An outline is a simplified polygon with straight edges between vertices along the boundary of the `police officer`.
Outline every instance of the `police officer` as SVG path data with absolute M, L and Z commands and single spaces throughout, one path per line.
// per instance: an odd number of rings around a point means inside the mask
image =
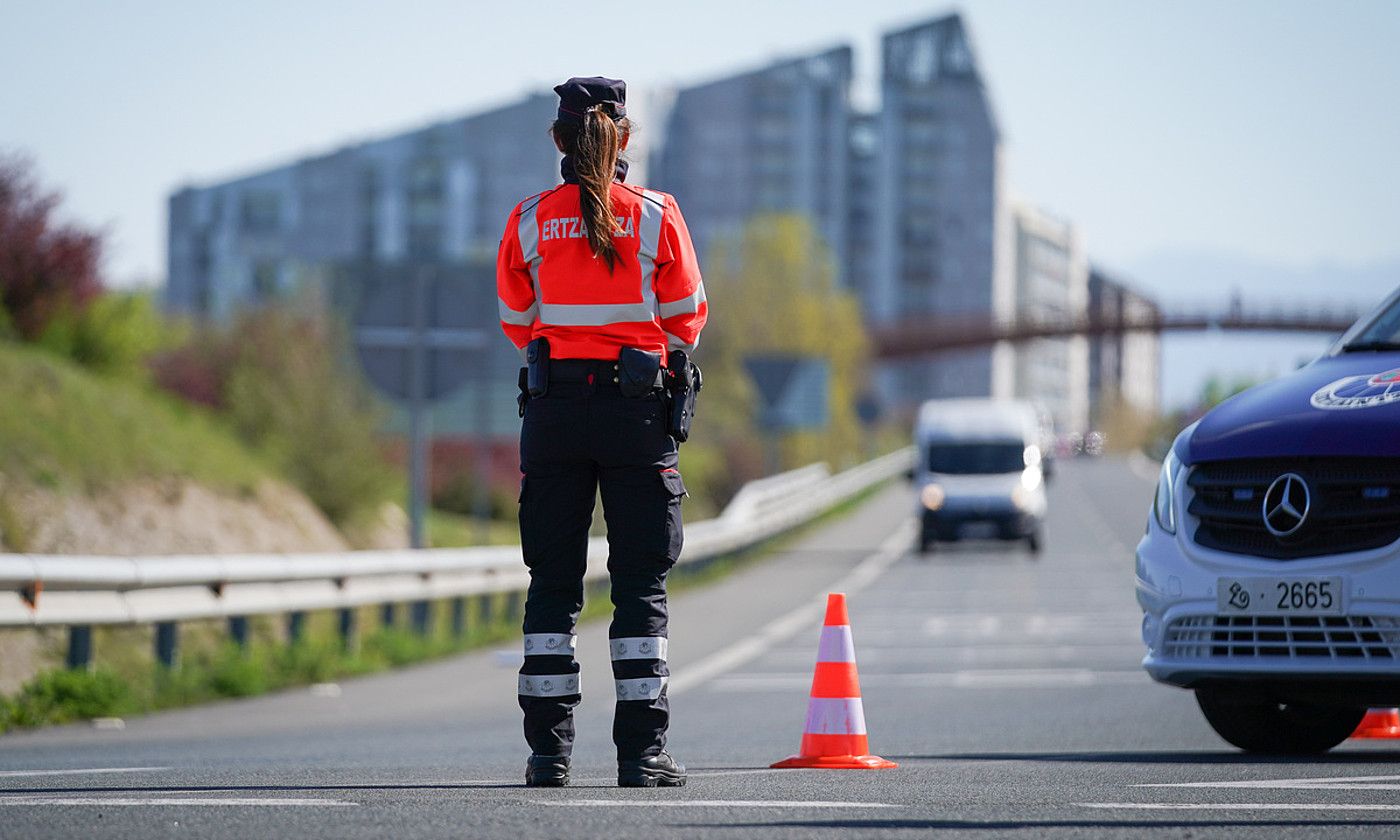
M 677 468 L 677 442 L 668 432 L 667 402 L 661 386 L 671 367 L 694 350 L 708 311 L 694 247 L 672 196 L 624 183 L 628 165 L 620 156 L 629 140 L 624 81 L 574 77 L 554 89 L 561 99 L 551 135 L 562 154 L 562 185 L 522 201 L 511 213 L 499 250 L 497 272 L 499 310 L 504 332 L 528 359 L 528 399 L 522 394 L 520 525 L 524 560 L 531 576 L 524 616 L 524 657 L 518 689 L 526 739 L 532 751 L 525 774 L 527 786 L 567 785 L 574 732 L 573 712 L 581 697 L 579 666 L 573 656 L 595 495 L 600 491 L 607 528 L 613 619 L 609 632 L 616 705 L 613 733 L 622 787 L 679 786 L 686 771 L 664 751 L 669 718 L 667 694 L 667 576 L 682 546 L 681 498 L 686 492 Z

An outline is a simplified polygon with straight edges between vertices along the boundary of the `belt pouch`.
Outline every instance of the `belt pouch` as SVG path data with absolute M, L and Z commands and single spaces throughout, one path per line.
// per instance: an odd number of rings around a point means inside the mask
M 623 397 L 634 398 L 645 397 L 654 391 L 658 385 L 660 377 L 661 357 L 660 353 L 654 353 L 628 347 L 621 350 L 619 356 L 619 387 Z

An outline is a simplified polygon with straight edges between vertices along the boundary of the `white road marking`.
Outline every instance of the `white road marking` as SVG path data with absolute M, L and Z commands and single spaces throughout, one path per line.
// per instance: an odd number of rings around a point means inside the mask
M 887 803 L 869 802 L 770 800 L 659 800 L 650 798 L 633 800 L 579 800 L 575 799 L 541 800 L 534 804 L 556 807 L 639 807 L 646 808 L 669 807 L 757 808 L 816 808 L 820 809 L 841 808 L 863 809 L 900 808 L 905 806 Z
M 1128 457 L 1127 462 L 1130 469 L 1136 476 L 1147 482 L 1154 482 L 1158 479 L 1161 467 L 1160 463 L 1147 457 L 1139 451 L 1135 450 Z
M 1216 810 L 1235 811 L 1239 810 L 1322 811 L 1400 811 L 1400 804 L 1328 803 L 1074 803 L 1077 807 L 1111 810 L 1119 809 L 1130 810 Z
M 1249 789 L 1312 790 L 1400 790 L 1400 775 L 1383 775 L 1379 776 L 1353 776 L 1292 779 L 1276 779 L 1179 783 L 1144 783 L 1132 785 L 1136 787 Z
M 1140 669 L 1104 671 L 1081 669 L 1026 669 L 1022 670 L 969 670 L 942 672 L 887 674 L 863 674 L 860 679 L 863 688 L 950 688 L 957 689 L 1066 688 L 1113 685 L 1135 685 L 1150 682 L 1150 678 Z M 733 674 L 716 680 L 713 688 L 720 691 L 739 692 L 758 692 L 799 688 L 810 684 L 811 676 L 805 673 Z
M 691 689 L 757 658 L 775 645 L 791 637 L 820 619 L 825 609 L 826 597 L 824 592 L 818 599 L 803 605 L 770 623 L 751 636 L 711 655 L 690 666 L 680 675 L 672 676 L 667 691 L 672 696 Z M 828 590 L 850 594 L 867 586 L 903 555 L 913 537 L 914 523 L 912 519 L 905 521 L 881 543 L 876 552 L 868 556 Z
M 118 767 L 114 768 L 59 769 L 43 770 L 6 770 L 0 771 L 0 777 L 9 778 L 41 776 L 74 775 L 156 772 L 169 770 L 169 767 Z
M 40 795 L 0 795 L 0 806 L 118 806 L 122 807 L 153 806 L 207 807 L 212 806 L 275 807 L 356 807 L 359 803 L 341 800 L 302 798 L 212 798 L 177 797 L 104 797 L 100 796 L 68 797 Z

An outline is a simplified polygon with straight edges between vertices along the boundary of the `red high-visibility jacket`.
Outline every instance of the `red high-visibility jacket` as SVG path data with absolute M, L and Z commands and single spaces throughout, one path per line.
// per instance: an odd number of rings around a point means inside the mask
M 620 349 L 628 346 L 665 354 L 669 348 L 693 352 L 707 317 L 706 297 L 693 244 L 673 196 L 615 181 L 611 187 L 612 206 L 620 223 L 612 238 L 617 252 L 614 270 L 610 274 L 605 260 L 593 254 L 582 223 L 578 185 L 567 183 L 519 203 L 511 214 L 500 245 L 497 266 L 498 305 L 503 331 L 519 349 L 536 337 L 548 338 L 552 358 L 617 359 Z

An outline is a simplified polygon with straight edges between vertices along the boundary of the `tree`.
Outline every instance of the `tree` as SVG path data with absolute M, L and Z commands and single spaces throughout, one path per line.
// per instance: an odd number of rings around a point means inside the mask
M 702 337 L 700 359 L 707 377 L 698 416 L 702 439 L 717 440 L 726 448 L 730 469 L 755 471 L 763 461 L 756 434 L 757 396 L 744 368 L 745 356 L 762 353 L 787 353 L 825 358 L 830 366 L 829 425 L 825 430 L 790 433 L 781 442 L 785 467 L 824 459 L 838 464 L 861 454 L 861 429 L 853 407 L 861 387 L 869 351 L 856 296 L 836 286 L 834 261 L 829 249 L 807 219 L 799 215 L 773 214 L 755 217 L 737 239 L 722 241 L 707 255 L 706 284 L 712 315 Z
M 104 290 L 99 271 L 103 243 L 101 234 L 72 224 L 60 223 L 54 216 L 61 199 L 57 192 L 45 192 L 39 184 L 31 163 L 21 157 L 0 157 L 0 317 L 9 331 L 26 341 L 37 341 L 55 318 L 83 309 Z

